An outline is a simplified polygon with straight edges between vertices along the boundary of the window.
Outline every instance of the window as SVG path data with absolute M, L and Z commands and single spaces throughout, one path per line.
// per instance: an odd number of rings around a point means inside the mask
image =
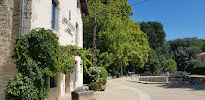
M 55 80 L 55 78 L 54 77 L 50 77 L 50 88 L 56 87 Z
M 75 35 L 75 44 L 78 45 L 78 24 L 76 24 L 76 28 Z
M 69 10 L 69 20 L 71 20 L 71 10 Z
M 202 63 L 204 60 L 203 59 L 203 55 L 202 58 Z
M 75 62 L 75 74 L 74 72 L 75 76 L 75 82 L 77 82 L 77 62 Z
M 79 0 L 77 0 L 77 8 L 80 8 L 80 5 Z
M 52 21 L 51 22 L 52 26 L 51 24 L 52 29 L 56 30 L 56 26 L 57 14 L 57 4 L 55 0 L 52 0 Z

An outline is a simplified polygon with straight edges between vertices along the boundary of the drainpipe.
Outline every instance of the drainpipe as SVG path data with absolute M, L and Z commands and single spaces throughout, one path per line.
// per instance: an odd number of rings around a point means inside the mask
M 20 36 L 23 36 L 23 26 L 24 14 L 24 0 L 22 0 L 22 8 L 21 21 L 21 31 Z

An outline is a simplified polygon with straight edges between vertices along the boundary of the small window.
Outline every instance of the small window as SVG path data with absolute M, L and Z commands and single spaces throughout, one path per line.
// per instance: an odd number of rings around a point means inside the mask
M 69 10 L 69 20 L 71 20 L 71 10 Z
M 80 8 L 80 5 L 79 0 L 77 0 L 77 8 Z
M 56 84 L 55 80 L 56 82 L 55 77 L 50 77 L 50 88 L 52 88 L 56 87 L 56 85 L 55 82 Z
M 77 62 L 75 62 L 75 74 L 74 72 L 75 76 L 75 82 L 77 82 Z
M 75 35 L 75 44 L 78 45 L 78 24 L 76 24 L 76 28 Z
M 203 55 L 202 58 L 202 63 L 204 60 L 203 59 Z
M 55 0 L 52 0 L 52 21 L 51 22 L 52 26 L 51 24 L 52 29 L 56 30 L 56 26 L 57 16 L 57 4 Z

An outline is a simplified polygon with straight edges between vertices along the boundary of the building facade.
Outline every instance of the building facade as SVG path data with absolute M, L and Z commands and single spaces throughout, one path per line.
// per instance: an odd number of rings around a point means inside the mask
M 197 55 L 196 57 L 198 61 L 198 66 L 201 67 L 205 67 L 205 52 L 202 53 Z
M 31 29 L 38 28 L 52 29 L 58 36 L 60 45 L 66 46 L 67 45 L 76 45 L 82 48 L 83 46 L 83 29 L 82 16 L 88 15 L 88 11 L 87 7 L 86 0 L 24 0 L 24 2 L 22 5 L 22 0 L 0 0 L 0 100 L 3 96 L 4 92 L 4 87 L 8 84 L 9 78 L 17 73 L 16 67 L 14 63 L 11 58 L 11 56 L 13 53 L 13 46 L 15 42 L 15 38 L 20 34 L 21 30 L 23 30 L 23 35 L 29 33 Z M 76 62 L 76 72 L 72 74 L 61 74 L 61 76 L 57 76 L 51 79 L 50 100 L 54 100 L 63 95 L 67 92 L 71 92 L 74 88 L 79 87 L 83 85 L 83 68 L 81 65 L 81 61 L 80 57 L 76 56 L 75 58 Z M 22 22 L 21 18 L 22 6 L 23 4 L 24 6 L 23 29 L 21 26 Z

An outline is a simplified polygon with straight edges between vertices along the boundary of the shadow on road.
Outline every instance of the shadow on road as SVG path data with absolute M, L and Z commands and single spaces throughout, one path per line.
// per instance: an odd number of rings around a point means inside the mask
M 205 84 L 194 84 L 196 85 L 188 84 L 163 84 L 165 85 L 161 85 L 157 87 L 170 88 L 184 88 L 185 89 L 186 88 L 194 90 L 205 90 Z

